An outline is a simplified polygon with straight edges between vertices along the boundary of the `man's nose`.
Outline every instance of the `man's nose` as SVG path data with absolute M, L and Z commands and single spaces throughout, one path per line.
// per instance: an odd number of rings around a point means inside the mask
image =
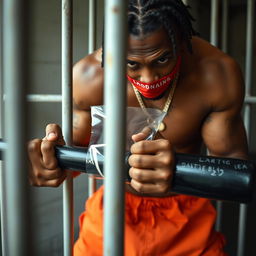
M 159 77 L 154 70 L 148 69 L 143 69 L 142 71 L 141 69 L 140 80 L 142 82 L 147 83 L 151 83 L 158 79 L 159 79 Z

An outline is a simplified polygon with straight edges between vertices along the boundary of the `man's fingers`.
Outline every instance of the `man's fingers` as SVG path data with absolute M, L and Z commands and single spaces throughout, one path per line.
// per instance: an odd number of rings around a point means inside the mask
M 169 141 L 168 140 L 160 139 L 161 140 L 147 141 L 140 141 L 136 143 L 134 143 L 131 147 L 131 153 L 134 154 L 154 154 L 160 151 L 170 150 L 171 149 L 171 145 Z
M 132 138 L 133 141 L 136 142 L 143 140 L 144 140 L 152 133 L 152 129 L 149 127 L 144 127 L 142 131 L 139 133 L 133 135 Z
M 143 155 L 133 154 L 129 157 L 128 161 L 130 166 L 136 168 L 144 169 L 148 169 L 165 168 L 167 165 L 169 169 L 171 165 L 171 157 L 160 157 L 157 155 Z
M 66 171 L 62 170 L 59 168 L 58 168 L 54 170 L 44 170 L 44 174 L 43 179 L 48 180 L 60 179 L 60 178 L 64 177 L 68 176 L 67 175 Z
M 53 170 L 57 168 L 58 164 L 57 160 L 55 156 L 55 151 L 54 146 L 55 144 L 47 140 L 43 140 L 41 144 L 41 148 L 42 156 L 43 165 L 46 169 Z
M 58 162 L 55 155 L 55 145 L 64 145 L 65 143 L 63 139 L 61 129 L 58 125 L 54 124 L 49 124 L 46 128 L 46 135 L 43 140 L 37 139 L 33 140 L 28 143 L 28 150 L 30 162 L 29 174 L 29 178 L 31 185 L 38 186 L 42 186 L 57 187 L 66 179 L 67 175 L 66 171 L 61 170 L 58 165 Z
M 37 179 L 36 183 L 35 181 L 31 181 L 31 185 L 35 186 L 46 187 L 57 187 L 61 185 L 66 178 L 66 176 L 64 173 L 62 176 L 56 179 L 49 180 L 45 180 L 39 181 Z
M 41 149 L 41 144 L 42 140 L 40 139 L 34 139 L 28 143 L 28 153 L 30 161 L 31 167 L 36 168 L 36 169 L 41 167 L 41 156 L 42 158 Z
M 50 141 L 55 142 L 60 145 L 64 145 L 65 143 L 62 135 L 62 131 L 60 127 L 56 124 L 48 124 L 46 128 L 46 135 L 44 139 L 45 140 L 46 140 Z
M 129 174 L 131 178 L 141 183 L 150 183 L 154 184 L 160 182 L 167 181 L 171 179 L 171 173 L 168 171 L 161 171 L 161 173 L 157 172 L 156 170 L 148 169 L 141 169 L 132 167 L 129 171 Z
M 137 191 L 144 194 L 153 194 L 151 193 L 159 194 L 168 192 L 169 188 L 170 187 L 166 184 L 160 184 L 142 183 L 135 181 L 137 180 L 132 179 L 130 185 Z

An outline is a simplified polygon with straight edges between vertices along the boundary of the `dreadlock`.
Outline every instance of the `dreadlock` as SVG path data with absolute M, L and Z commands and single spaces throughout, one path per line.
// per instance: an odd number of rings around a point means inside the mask
M 129 34 L 137 36 L 144 36 L 161 28 L 163 28 L 166 30 L 172 44 L 175 57 L 177 51 L 176 32 L 174 27 L 176 27 L 180 34 L 181 38 L 186 44 L 190 53 L 192 53 L 191 39 L 193 35 L 198 35 L 198 33 L 193 29 L 192 22 L 194 19 L 191 15 L 188 10 L 189 6 L 185 6 L 181 0 L 129 0 L 128 9 L 128 28 Z

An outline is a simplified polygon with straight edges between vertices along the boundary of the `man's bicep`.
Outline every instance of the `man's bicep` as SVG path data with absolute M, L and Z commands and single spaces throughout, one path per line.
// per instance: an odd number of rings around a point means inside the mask
M 75 108 L 73 111 L 73 141 L 74 145 L 81 146 L 86 146 L 89 144 L 91 131 L 91 116 L 90 111 L 80 110 Z
M 247 140 L 243 122 L 240 114 L 234 114 L 230 111 L 225 111 L 221 112 L 215 112 L 211 113 L 203 125 L 202 130 L 202 136 L 210 155 L 228 157 L 239 158 L 246 159 L 248 154 Z

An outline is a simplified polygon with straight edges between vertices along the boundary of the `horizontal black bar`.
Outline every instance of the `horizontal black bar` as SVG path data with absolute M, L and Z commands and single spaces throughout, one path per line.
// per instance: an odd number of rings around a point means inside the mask
M 182 154 L 176 154 L 175 157 L 176 164 L 172 186 L 172 191 L 178 193 L 192 195 L 214 199 L 234 201 L 241 203 L 247 203 L 253 200 L 255 188 L 255 166 L 253 162 L 245 160 L 196 155 Z M 56 156 L 60 167 L 64 169 L 74 170 L 96 175 L 100 174 L 98 170 L 100 169 L 101 173 L 104 174 L 104 156 L 100 154 L 97 155 L 97 159 L 94 160 L 87 148 L 60 146 L 55 146 Z M 6 144 L 0 139 L 0 159 L 2 159 L 2 151 L 7 148 Z M 125 171 L 127 175 L 127 181 L 129 177 L 128 173 L 129 169 L 128 160 L 129 154 L 128 152 L 125 161 Z

